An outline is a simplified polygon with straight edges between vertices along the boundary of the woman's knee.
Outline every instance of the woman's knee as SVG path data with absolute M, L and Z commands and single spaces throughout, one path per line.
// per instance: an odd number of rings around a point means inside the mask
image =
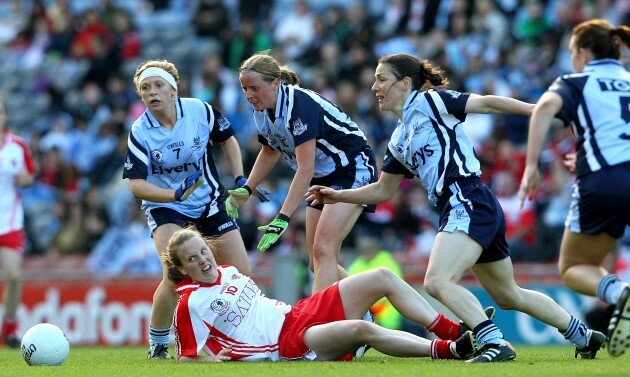
M 318 265 L 324 263 L 330 263 L 334 262 L 337 263 L 338 250 L 334 250 L 332 245 L 325 243 L 320 242 L 316 242 L 313 246 L 313 250 L 311 264 L 314 265 Z
M 4 279 L 6 284 L 19 284 L 22 280 L 22 272 L 19 268 L 15 270 L 5 271 L 4 274 Z
M 435 298 L 439 299 L 442 295 L 444 289 L 448 284 L 448 280 L 438 275 L 428 273 L 425 277 L 423 288 L 428 294 Z
M 569 269 L 577 264 L 575 260 L 572 258 L 568 257 L 565 255 L 561 255 L 558 260 L 558 268 L 560 275 L 564 277 Z
M 521 288 L 517 288 L 513 290 L 509 290 L 489 291 L 490 296 L 499 308 L 503 310 L 518 310 L 526 303 L 523 303 L 523 296 L 520 291 Z
M 399 278 L 389 269 L 385 267 L 380 267 L 369 270 L 369 273 L 372 275 L 370 279 L 371 281 L 384 287 L 391 286 L 388 282 Z
M 363 342 L 367 342 L 377 334 L 377 325 L 371 322 L 363 320 L 354 320 L 351 325 L 351 332 L 353 339 Z

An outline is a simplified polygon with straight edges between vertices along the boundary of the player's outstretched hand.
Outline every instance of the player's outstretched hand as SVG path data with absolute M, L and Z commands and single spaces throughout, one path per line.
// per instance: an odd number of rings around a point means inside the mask
M 282 214 L 278 214 L 274 220 L 268 225 L 258 227 L 258 231 L 264 231 L 265 233 L 259 243 L 257 247 L 261 252 L 266 251 L 269 247 L 275 243 L 284 232 L 288 226 L 290 218 L 287 216 Z
M 238 218 L 238 211 L 241 205 L 246 202 L 251 194 L 249 187 L 245 186 L 246 187 L 241 187 L 234 190 L 229 190 L 228 193 L 229 195 L 225 203 L 226 211 L 231 218 L 236 219 Z
M 309 188 L 307 192 L 304 196 L 308 202 L 312 205 L 323 204 L 332 204 L 340 201 L 336 198 L 339 194 L 338 191 L 328 187 L 319 185 L 314 185 Z
M 179 188 L 175 192 L 174 196 L 176 201 L 185 201 L 192 193 L 196 188 L 204 182 L 201 171 L 197 171 L 183 180 Z
M 540 184 L 540 174 L 537 167 L 532 167 L 526 166 L 522 179 L 519 191 L 520 208 L 523 208 L 524 203 L 526 199 L 533 201 Z
M 258 198 L 260 202 L 267 202 L 270 200 L 268 196 L 272 193 L 260 185 L 258 186 L 252 190 L 252 194 Z M 247 178 L 243 176 L 240 176 L 235 179 L 235 183 L 239 188 L 244 186 L 247 181 Z

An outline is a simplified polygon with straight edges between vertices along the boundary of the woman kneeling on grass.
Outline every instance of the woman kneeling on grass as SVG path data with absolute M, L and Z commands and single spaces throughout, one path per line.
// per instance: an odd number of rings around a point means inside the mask
M 191 227 L 176 231 L 170 239 L 164 261 L 168 267 L 169 277 L 177 285 L 176 291 L 181 295 L 174 314 L 177 360 L 181 362 L 219 362 L 229 360 L 253 361 L 304 360 L 348 360 L 350 353 L 360 345 L 366 344 L 385 354 L 401 357 L 428 357 L 443 359 L 461 359 L 470 357 L 476 350 L 470 330 L 459 336 L 459 325 L 433 309 L 419 293 L 387 269 L 381 268 L 351 276 L 299 302 L 294 306 L 266 297 L 251 278 L 242 274 L 233 266 L 217 265 L 212 252 L 219 241 L 202 237 L 196 229 Z M 405 332 L 387 329 L 371 322 L 361 320 L 366 311 L 381 297 L 387 297 L 396 309 L 407 318 L 429 327 L 438 336 L 453 338 L 460 336 L 457 340 L 430 340 Z

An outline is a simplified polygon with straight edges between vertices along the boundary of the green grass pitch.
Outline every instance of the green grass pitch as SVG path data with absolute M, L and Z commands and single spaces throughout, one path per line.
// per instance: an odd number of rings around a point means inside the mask
M 373 376 L 386 377 L 450 377 L 491 376 L 502 377 L 517 376 L 550 377 L 573 376 L 630 376 L 630 356 L 626 354 L 617 358 L 611 358 L 603 348 L 595 360 L 574 359 L 574 348 L 567 346 L 550 346 L 538 347 L 521 345 L 516 347 L 518 353 L 516 361 L 492 364 L 473 365 L 451 360 L 432 360 L 428 358 L 396 358 L 383 355 L 373 350 L 368 351 L 365 357 L 349 362 L 249 362 L 232 362 L 205 364 L 179 364 L 173 361 L 146 360 L 147 347 L 71 347 L 70 354 L 64 365 L 56 367 L 30 367 L 23 360 L 20 351 L 4 347 L 0 348 L 0 376 L 48 376 L 79 377 L 150 376 L 187 377 L 202 376 L 273 377 L 286 376 L 315 377 L 333 376 L 338 377 L 352 376 L 363 377 Z

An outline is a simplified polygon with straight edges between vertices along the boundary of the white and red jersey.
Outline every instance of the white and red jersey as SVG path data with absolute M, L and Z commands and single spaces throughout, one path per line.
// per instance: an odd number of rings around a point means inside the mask
M 35 167 L 28 147 L 22 138 L 10 133 L 8 129 L 4 129 L 4 139 L 0 146 L 0 235 L 20 230 L 23 228 L 23 211 L 19 187 L 16 181 L 16 177 L 19 173 L 26 172 L 32 175 L 35 171 Z
M 279 301 L 265 297 L 252 279 L 240 273 L 234 266 L 218 266 L 219 275 L 216 282 L 212 284 L 195 283 L 188 279 L 179 284 L 176 289 L 180 296 L 174 315 L 173 321 L 176 331 L 176 346 L 178 355 L 193 357 L 201 355 L 202 350 L 211 355 L 216 354 L 228 345 L 232 347 L 231 360 L 252 361 L 280 361 L 278 340 L 286 315 L 291 310 L 291 306 Z

